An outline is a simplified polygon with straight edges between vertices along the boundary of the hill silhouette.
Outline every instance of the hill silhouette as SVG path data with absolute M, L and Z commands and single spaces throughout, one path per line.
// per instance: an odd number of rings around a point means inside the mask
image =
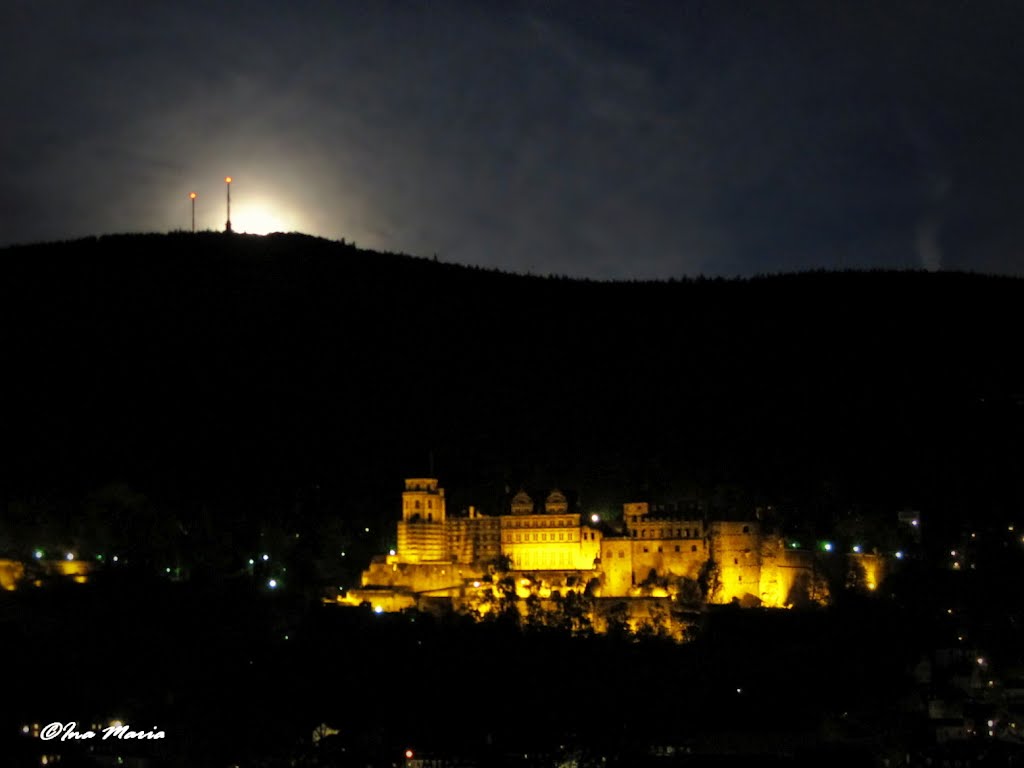
M 959 273 L 886 272 L 810 273 L 737 280 L 711 279 L 610 283 L 515 275 L 458 266 L 294 234 L 265 236 L 123 235 L 2 249 L 7 443 L 11 448 L 7 498 L 81 493 L 117 481 L 181 508 L 205 505 L 224 515 L 270 514 L 297 504 L 361 519 L 393 520 L 399 478 L 435 471 L 454 492 L 454 506 L 473 503 L 495 512 L 506 486 L 569 486 L 588 505 L 616 505 L 628 497 L 670 499 L 693 493 L 718 494 L 723 505 L 788 504 L 808 512 L 853 502 L 917 506 L 946 514 L 999 514 L 1024 502 L 1024 367 L 1019 344 L 1024 280 Z

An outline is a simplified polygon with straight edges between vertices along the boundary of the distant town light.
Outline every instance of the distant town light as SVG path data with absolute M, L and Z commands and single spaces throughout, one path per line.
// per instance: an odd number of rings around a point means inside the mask
M 853 548 L 853 552 L 856 553 L 860 553 L 861 549 L 860 545 L 854 545 Z
M 370 528 L 369 527 L 365 527 L 364 530 L 364 532 L 368 533 L 370 532 Z
M 261 559 L 265 562 L 269 560 L 269 555 L 267 554 L 263 554 L 261 557 Z
M 38 549 L 34 551 L 34 555 L 35 559 L 42 559 L 44 552 Z
M 1015 529 L 1013 524 L 1012 526 L 1012 524 L 1008 526 L 1008 531 L 1010 532 L 1014 532 Z
M 72 552 L 67 552 L 65 558 L 66 556 L 66 560 L 71 561 L 75 560 L 75 556 Z
M 375 614 L 379 614 L 383 613 L 383 607 L 379 605 L 378 605 L 373 608 Z
M 595 513 L 591 515 L 591 522 L 595 524 L 599 522 L 600 518 L 600 516 L 596 513 Z
M 978 665 L 983 666 L 985 663 L 985 659 L 982 657 L 977 657 L 976 661 Z
M 414 757 L 414 753 L 412 749 L 407 749 L 405 752 L 405 756 L 407 759 L 411 759 Z
M 390 549 L 389 551 L 389 555 L 393 556 L 396 554 L 396 550 L 394 549 Z
M 341 557 L 345 557 L 346 556 L 346 552 L 344 551 L 343 550 L 340 554 Z
M 904 555 L 905 554 L 901 551 L 896 551 L 894 556 L 898 559 L 903 559 Z
M 919 520 L 917 519 L 912 519 L 911 521 L 911 525 L 915 527 L 917 527 L 919 524 Z
M 480 583 L 479 581 L 475 581 L 474 580 L 473 585 L 475 588 L 479 588 L 480 587 Z
M 278 584 L 277 580 L 275 579 L 270 579 L 268 582 L 268 587 L 272 589 L 273 589 L 277 588 Z
M 958 556 L 957 555 L 957 551 L 955 550 L 951 550 L 950 555 L 954 557 Z
M 825 541 L 822 546 L 824 550 L 824 551 L 831 552 L 833 549 L 833 544 L 830 542 Z
M 255 562 L 253 558 L 249 558 L 248 561 L 248 565 L 252 566 L 254 563 Z
M 171 569 L 170 567 L 166 567 L 165 570 L 166 573 L 169 574 L 171 573 Z
M 116 555 L 112 557 L 113 562 L 117 562 L 119 561 L 119 557 Z

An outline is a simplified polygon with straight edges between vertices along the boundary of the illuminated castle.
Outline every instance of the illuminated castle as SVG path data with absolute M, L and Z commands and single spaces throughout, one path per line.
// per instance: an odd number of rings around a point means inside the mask
M 422 598 L 465 599 L 480 591 L 494 589 L 495 576 L 513 576 L 520 597 L 576 591 L 597 598 L 669 598 L 699 588 L 706 602 L 775 607 L 827 601 L 827 590 L 815 568 L 815 553 L 786 547 L 781 537 L 764 532 L 759 521 L 710 521 L 693 517 L 657 514 L 645 501 L 624 504 L 622 527 L 612 530 L 572 509 L 564 493 L 553 489 L 539 505 L 523 490 L 513 496 L 505 513 L 489 517 L 470 507 L 466 516 L 448 516 L 444 492 L 435 478 L 407 478 L 402 496 L 402 517 L 397 526 L 397 547 L 391 555 L 375 557 L 362 577 L 362 587 L 349 592 L 345 602 L 370 604 L 380 612 L 416 606 Z M 873 590 L 881 576 L 881 561 L 865 555 L 859 559 L 867 587 Z

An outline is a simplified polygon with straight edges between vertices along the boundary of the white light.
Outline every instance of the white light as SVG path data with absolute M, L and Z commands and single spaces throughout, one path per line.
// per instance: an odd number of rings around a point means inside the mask
M 736 693 L 738 694 L 742 694 L 742 689 L 740 688 L 736 688 Z
M 912 521 L 911 519 L 911 525 L 915 527 L 916 527 L 919 525 L 919 521 L 917 519 L 913 519 Z
M 987 722 L 988 727 L 990 728 L 994 727 L 995 723 L 995 721 L 990 719 Z
M 165 570 L 166 573 L 169 574 L 171 573 L 171 569 L 170 567 L 166 567 Z
M 29 725 L 24 725 L 22 729 L 22 733 L 26 734 L 29 733 L 30 729 Z
M 978 657 L 976 660 L 978 665 L 984 665 L 986 660 L 982 657 Z
M 599 522 L 600 518 L 598 514 L 595 513 L 591 515 L 591 519 L 592 523 L 596 523 L 595 524 Z
M 40 550 L 35 550 L 34 555 L 35 559 L 41 559 L 43 556 L 43 552 Z
M 267 554 L 263 554 L 261 558 L 264 562 L 268 561 L 269 559 L 269 555 Z
M 904 557 L 904 553 L 901 551 L 897 551 L 896 553 L 895 551 L 895 556 L 897 559 L 901 559 Z
M 253 558 L 249 558 L 251 559 L 248 559 L 248 563 L 250 566 L 254 565 L 254 561 L 255 562 Z
M 396 550 L 394 549 L 390 549 L 389 551 L 389 555 L 393 556 L 396 554 Z
M 379 614 L 383 613 L 383 607 L 379 605 L 374 607 L 374 613 Z
M 833 548 L 833 546 L 830 542 L 826 542 L 823 547 L 825 551 L 831 552 Z
M 855 553 L 859 553 L 861 552 L 861 548 L 859 545 L 855 545 L 853 548 L 853 552 Z
M 114 563 L 115 562 L 118 562 L 119 559 L 118 556 L 114 555 L 112 559 Z
M 73 561 L 75 558 L 74 554 L 70 552 L 66 554 L 66 560 L 71 561 Z
M 365 527 L 364 530 L 367 533 L 371 532 L 369 527 Z
M 268 585 L 271 589 L 275 589 L 278 585 L 278 583 L 276 579 L 271 579 L 268 581 Z
M 341 557 L 345 557 L 346 555 L 346 554 L 343 550 L 341 553 Z
M 951 550 L 950 555 L 954 557 L 958 556 L 957 555 L 957 551 L 955 550 Z

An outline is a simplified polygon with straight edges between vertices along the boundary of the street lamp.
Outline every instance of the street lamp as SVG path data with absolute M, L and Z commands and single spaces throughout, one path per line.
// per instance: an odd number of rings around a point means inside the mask
M 231 176 L 225 177 L 226 189 L 227 213 L 226 232 L 230 233 L 232 230 L 231 226 L 230 213 L 231 200 L 230 193 L 230 187 L 232 180 Z
M 197 196 L 197 192 L 190 192 L 189 196 L 191 203 L 191 230 L 194 235 L 195 232 L 195 203 Z

